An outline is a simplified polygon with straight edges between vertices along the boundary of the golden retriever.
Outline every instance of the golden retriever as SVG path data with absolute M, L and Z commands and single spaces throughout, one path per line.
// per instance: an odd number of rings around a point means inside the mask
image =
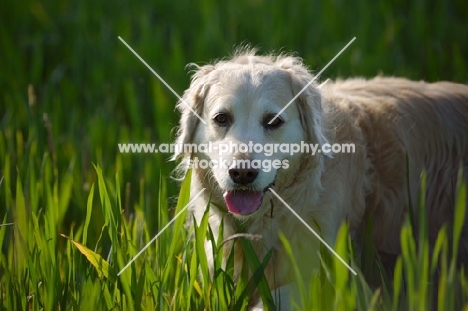
M 209 223 L 216 236 L 222 219 L 224 223 L 224 239 L 236 233 L 234 218 L 244 223 L 246 232 L 262 236 L 261 240 L 252 242 L 260 259 L 270 250 L 274 250 L 273 257 L 266 269 L 265 274 L 272 290 L 293 282 L 294 272 L 277 234 L 280 230 L 289 241 L 298 264 L 305 277 L 319 266 L 317 252 L 320 243 L 268 188 L 270 187 L 332 246 L 341 222 L 348 220 L 351 234 L 359 234 L 365 216 L 373 218 L 373 239 L 376 249 L 384 253 L 399 254 L 399 232 L 411 201 L 413 207 L 417 206 L 421 172 L 427 173 L 426 201 L 431 240 L 433 240 L 442 224 L 451 221 L 453 216 L 455 185 L 460 165 L 464 166 L 465 178 L 468 174 L 468 85 L 447 82 L 429 83 L 391 77 L 379 77 L 369 80 L 359 78 L 326 83 L 321 89 L 315 82 L 300 92 L 313 78 L 301 59 L 287 55 L 258 56 L 255 51 L 243 49 L 230 59 L 203 66 L 197 66 L 190 85 L 178 106 L 181 113 L 180 126 L 177 136 L 177 144 L 200 144 L 210 142 L 215 146 L 222 144 L 277 144 L 308 143 L 323 146 L 327 144 L 354 144 L 354 153 L 291 153 L 279 151 L 269 156 L 262 152 L 231 150 L 221 155 L 215 150 L 179 152 L 175 157 L 211 161 L 226 159 L 229 167 L 193 167 L 191 195 L 207 188 L 189 209 L 199 222 L 210 199 Z M 270 160 L 280 161 L 269 170 L 239 166 L 235 160 Z M 242 262 L 242 250 L 238 247 L 234 249 L 236 265 Z M 212 264 L 212 243 L 206 242 L 206 252 Z M 299 97 L 276 118 L 275 117 L 298 93 Z M 468 226 L 465 220 L 464 237 L 468 237 Z M 203 124 L 191 109 L 208 122 Z M 261 302 L 256 306 L 261 309 Z

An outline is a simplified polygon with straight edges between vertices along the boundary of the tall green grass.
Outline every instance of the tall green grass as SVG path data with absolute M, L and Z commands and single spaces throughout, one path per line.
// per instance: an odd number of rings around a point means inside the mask
M 7 310 L 28 309 L 36 310 L 63 309 L 164 310 L 201 310 L 205 309 L 226 310 L 245 310 L 253 291 L 258 290 L 266 305 L 275 306 L 262 271 L 271 258 L 271 251 L 263 258 L 257 258 L 249 241 L 243 237 L 239 239 L 246 256 L 245 267 L 249 267 L 253 274 L 245 269 L 237 283 L 233 280 L 233 258 L 231 253 L 226 265 L 222 265 L 222 247 L 229 245 L 215 239 L 208 225 L 208 209 L 200 223 L 192 231 L 184 229 L 184 214 L 120 276 L 116 274 L 152 237 L 147 230 L 143 213 L 137 208 L 131 220 L 125 217 L 119 187 L 119 174 L 112 180 L 106 180 L 101 169 L 96 166 L 97 183 L 91 185 L 84 225 L 76 229 L 72 227 L 59 237 L 57 226 L 58 213 L 41 211 L 30 213 L 25 202 L 29 200 L 25 193 L 23 184 L 35 184 L 36 188 L 28 190 L 34 196 L 38 196 L 38 187 L 48 196 L 48 204 L 58 210 L 60 200 L 53 191 L 57 184 L 38 181 L 31 174 L 27 180 L 16 179 L 16 198 L 10 196 L 8 204 L 15 204 L 14 226 L 0 226 L 0 245 L 7 250 L 1 257 L 2 268 L 0 305 Z M 456 261 L 459 240 L 465 214 L 466 187 L 459 184 L 453 228 L 444 227 L 439 234 L 433 253 L 429 253 L 426 221 L 421 204 L 418 238 L 414 238 L 412 226 L 408 219 L 401 232 L 402 254 L 397 260 L 392 282 L 383 278 L 379 288 L 369 286 L 362 271 L 367 268 L 360 264 L 345 224 L 339 232 L 335 248 L 341 257 L 352 262 L 353 267 L 359 271 L 358 276 L 352 275 L 345 266 L 324 247 L 320 250 L 321 270 L 311 277 L 303 279 L 300 270 L 296 274 L 300 289 L 298 301 L 292 303 L 300 310 L 322 310 L 326 309 L 349 310 L 425 310 L 433 308 L 440 310 L 458 310 L 468 307 L 468 278 L 464 269 L 458 269 Z M 89 242 L 89 225 L 97 212 L 102 214 L 101 232 L 95 245 Z M 189 201 L 190 173 L 183 182 L 174 213 L 178 213 Z M 205 242 L 212 243 L 215 257 L 213 279 L 211 279 L 204 248 Z M 165 225 L 169 218 L 169 209 L 157 210 L 162 217 L 160 225 Z M 294 256 L 286 239 L 281 238 L 294 266 Z M 4 188 L 12 186 L 9 175 L 4 177 Z M 93 208 L 95 200 L 100 210 Z
M 202 247 L 206 240 L 218 245 L 204 220 L 193 233 L 184 229 L 181 218 L 141 255 L 131 267 L 117 278 L 116 273 L 181 209 L 188 198 L 187 183 L 182 188 L 168 176 L 174 167 L 163 154 L 145 155 L 118 154 L 117 143 L 132 142 L 170 143 L 173 138 L 172 128 L 177 124 L 178 116 L 174 111 L 176 99 L 116 38 L 121 35 L 180 94 L 188 86 L 189 76 L 184 67 L 189 62 L 201 63 L 228 55 L 236 44 L 248 42 L 266 52 L 271 50 L 296 51 L 314 71 L 320 70 L 354 35 L 358 39 L 326 71 L 322 77 L 396 75 L 417 79 L 467 82 L 468 29 L 465 25 L 468 17 L 467 1 L 397 1 L 392 3 L 360 1 L 277 1 L 245 0 L 223 4 L 213 0 L 182 3 L 166 1 L 71 1 L 5 0 L 0 11 L 0 305 L 3 310 L 105 309 L 129 310 L 204 309 L 244 309 L 253 288 L 258 288 L 265 300 L 270 298 L 260 274 L 268 259 L 251 256 L 248 240 L 240 242 L 249 255 L 246 265 L 257 272 L 252 279 L 245 270 L 238 282 L 233 282 L 233 257 L 222 267 L 220 255 L 216 257 L 214 279 L 211 283 Z M 446 227 L 440 235 L 433 255 L 427 253 L 423 234 L 414 235 L 409 222 L 402 231 L 403 255 L 397 262 L 394 277 L 388 276 L 375 256 L 370 243 L 364 243 L 362 254 L 356 255 L 344 228 L 336 248 L 362 272 L 356 277 L 345 274 L 324 249 L 321 253 L 323 265 L 319 275 L 305 282 L 298 306 L 304 309 L 423 309 L 432 306 L 437 296 L 438 309 L 460 309 L 467 300 L 468 284 L 465 271 L 458 269 L 450 258 L 455 251 L 448 246 L 456 234 Z M 458 205 L 462 206 L 467 194 L 459 193 Z

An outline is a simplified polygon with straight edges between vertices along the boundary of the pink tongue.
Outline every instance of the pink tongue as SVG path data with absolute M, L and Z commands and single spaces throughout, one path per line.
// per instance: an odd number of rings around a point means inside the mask
M 248 215 L 256 211 L 259 207 L 262 201 L 263 193 L 262 191 L 257 192 L 245 191 L 228 191 L 223 195 L 229 211 L 235 214 Z

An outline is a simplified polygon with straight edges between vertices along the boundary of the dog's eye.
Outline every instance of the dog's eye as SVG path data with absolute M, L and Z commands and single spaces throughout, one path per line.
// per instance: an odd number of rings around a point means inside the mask
M 230 120 L 228 115 L 225 113 L 217 113 L 213 119 L 217 125 L 222 126 L 227 126 Z
M 279 116 L 275 118 L 276 115 L 272 114 L 265 117 L 263 123 L 264 127 L 268 129 L 275 129 L 281 126 L 284 122 Z M 270 124 L 269 122 L 273 121 L 272 120 L 274 121 Z

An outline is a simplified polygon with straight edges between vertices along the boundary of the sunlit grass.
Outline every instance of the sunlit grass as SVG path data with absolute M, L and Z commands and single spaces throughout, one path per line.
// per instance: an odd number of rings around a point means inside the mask
M 382 73 L 432 81 L 445 80 L 464 82 L 468 81 L 467 8 L 467 1 L 356 2 L 330 1 L 277 1 L 273 6 L 261 1 L 244 0 L 222 4 L 213 0 L 180 4 L 168 1 L 69 1 L 6 0 L 0 11 L 0 233 L 0 309 L 5 310 L 238 310 L 245 309 L 253 288 L 257 288 L 265 301 L 271 299 L 261 272 L 268 259 L 254 256 L 248 239 L 235 239 L 246 250 L 246 266 L 257 272 L 252 279 L 246 269 L 236 283 L 233 279 L 233 256 L 222 264 L 222 256 L 216 256 L 212 281 L 203 249 L 204 242 L 212 243 L 217 254 L 221 240 L 215 241 L 205 219 L 191 232 L 184 227 L 184 216 L 167 230 L 120 276 L 115 276 L 188 201 L 188 181 L 182 187 L 169 177 L 174 167 L 165 154 L 141 155 L 118 154 L 117 144 L 128 142 L 170 143 L 179 117 L 174 111 L 176 99 L 116 38 L 120 35 L 181 95 L 190 80 L 184 65 L 190 62 L 202 63 L 228 55 L 235 45 L 248 41 L 263 51 L 296 51 L 316 73 L 350 38 L 358 37 L 351 47 L 324 73 L 323 77 L 372 76 Z M 454 228 L 445 227 L 439 235 L 433 253 L 429 253 L 425 232 L 418 232 L 416 239 L 409 220 L 402 231 L 403 253 L 396 265 L 394 274 L 389 276 L 376 257 L 370 239 L 364 239 L 361 252 L 357 253 L 343 226 L 335 248 L 360 272 L 356 278 L 336 262 L 325 248 L 320 251 L 322 265 L 318 275 L 304 280 L 297 305 L 299 309 L 360 309 L 407 310 L 435 308 L 442 310 L 467 308 L 468 282 L 465 271 L 457 268 L 453 260 L 457 250 L 451 246 L 458 237 L 467 191 L 459 187 Z M 368 224 L 364 236 L 369 237 L 372 226 Z
M 185 215 L 181 217 L 122 274 L 117 277 L 117 273 L 151 238 L 142 211 L 137 207 L 131 218 L 126 217 L 122 205 L 118 172 L 113 179 L 106 179 L 101 168 L 96 166 L 96 182 L 90 186 L 84 223 L 77 227 L 72 225 L 60 238 L 58 228 L 60 201 L 59 190 L 66 186 L 48 175 L 53 173 L 51 162 L 46 157 L 43 164 L 43 177 L 38 179 L 35 173 L 29 173 L 26 181 L 17 176 L 14 193 L 4 196 L 8 206 L 14 206 L 13 225 L 0 226 L 0 245 L 4 251 L 0 262 L 3 273 L 1 277 L 1 305 L 8 310 L 27 309 L 38 310 L 59 307 L 63 309 L 83 308 L 129 310 L 205 309 L 228 310 L 242 310 L 246 307 L 252 292 L 257 289 L 264 301 L 273 304 L 270 292 L 261 273 L 271 257 L 271 252 L 264 258 L 257 258 L 248 239 L 238 239 L 246 255 L 246 266 L 256 273 L 250 274 L 245 270 L 237 284 L 233 278 L 233 259 L 231 255 L 223 267 L 222 256 L 215 256 L 214 278 L 211 279 L 204 249 L 204 242 L 212 243 L 214 254 L 224 253 L 218 247 L 222 241 L 215 241 L 208 225 L 208 208 L 201 222 L 192 231 L 184 229 Z M 380 287 L 370 287 L 361 271 L 368 268 L 357 265 L 353 245 L 344 225 L 339 232 L 335 249 L 346 260 L 359 272 L 356 277 L 323 246 L 320 251 L 321 269 L 315 276 L 304 278 L 298 270 L 299 300 L 292 303 L 300 310 L 321 310 L 325 309 L 348 310 L 380 309 L 387 310 L 427 310 L 436 303 L 439 310 L 457 310 L 468 307 L 468 279 L 464 270 L 457 268 L 455 258 L 465 212 L 466 188 L 460 182 L 457 193 L 457 206 L 453 228 L 444 227 L 439 234 L 433 253 L 429 253 L 423 205 L 419 207 L 420 217 L 418 238 L 414 239 L 412 226 L 408 219 L 401 232 L 402 256 L 398 258 L 392 283 L 382 279 Z M 190 173 L 182 184 L 174 213 L 179 212 L 189 201 Z M 93 243 L 89 241 L 90 226 L 99 211 L 102 217 L 100 235 Z M 159 225 L 164 226 L 170 218 L 170 210 L 161 210 Z M 12 189 L 11 176 L 5 175 L 2 184 L 3 189 Z M 36 202 L 46 201 L 48 208 L 33 206 L 31 197 L 37 197 Z M 294 263 L 294 255 L 283 237 L 285 248 Z M 164 195 L 164 187 L 159 187 L 154 196 Z M 12 165 L 7 155 L 6 165 Z M 449 242 L 449 234 L 454 244 Z

